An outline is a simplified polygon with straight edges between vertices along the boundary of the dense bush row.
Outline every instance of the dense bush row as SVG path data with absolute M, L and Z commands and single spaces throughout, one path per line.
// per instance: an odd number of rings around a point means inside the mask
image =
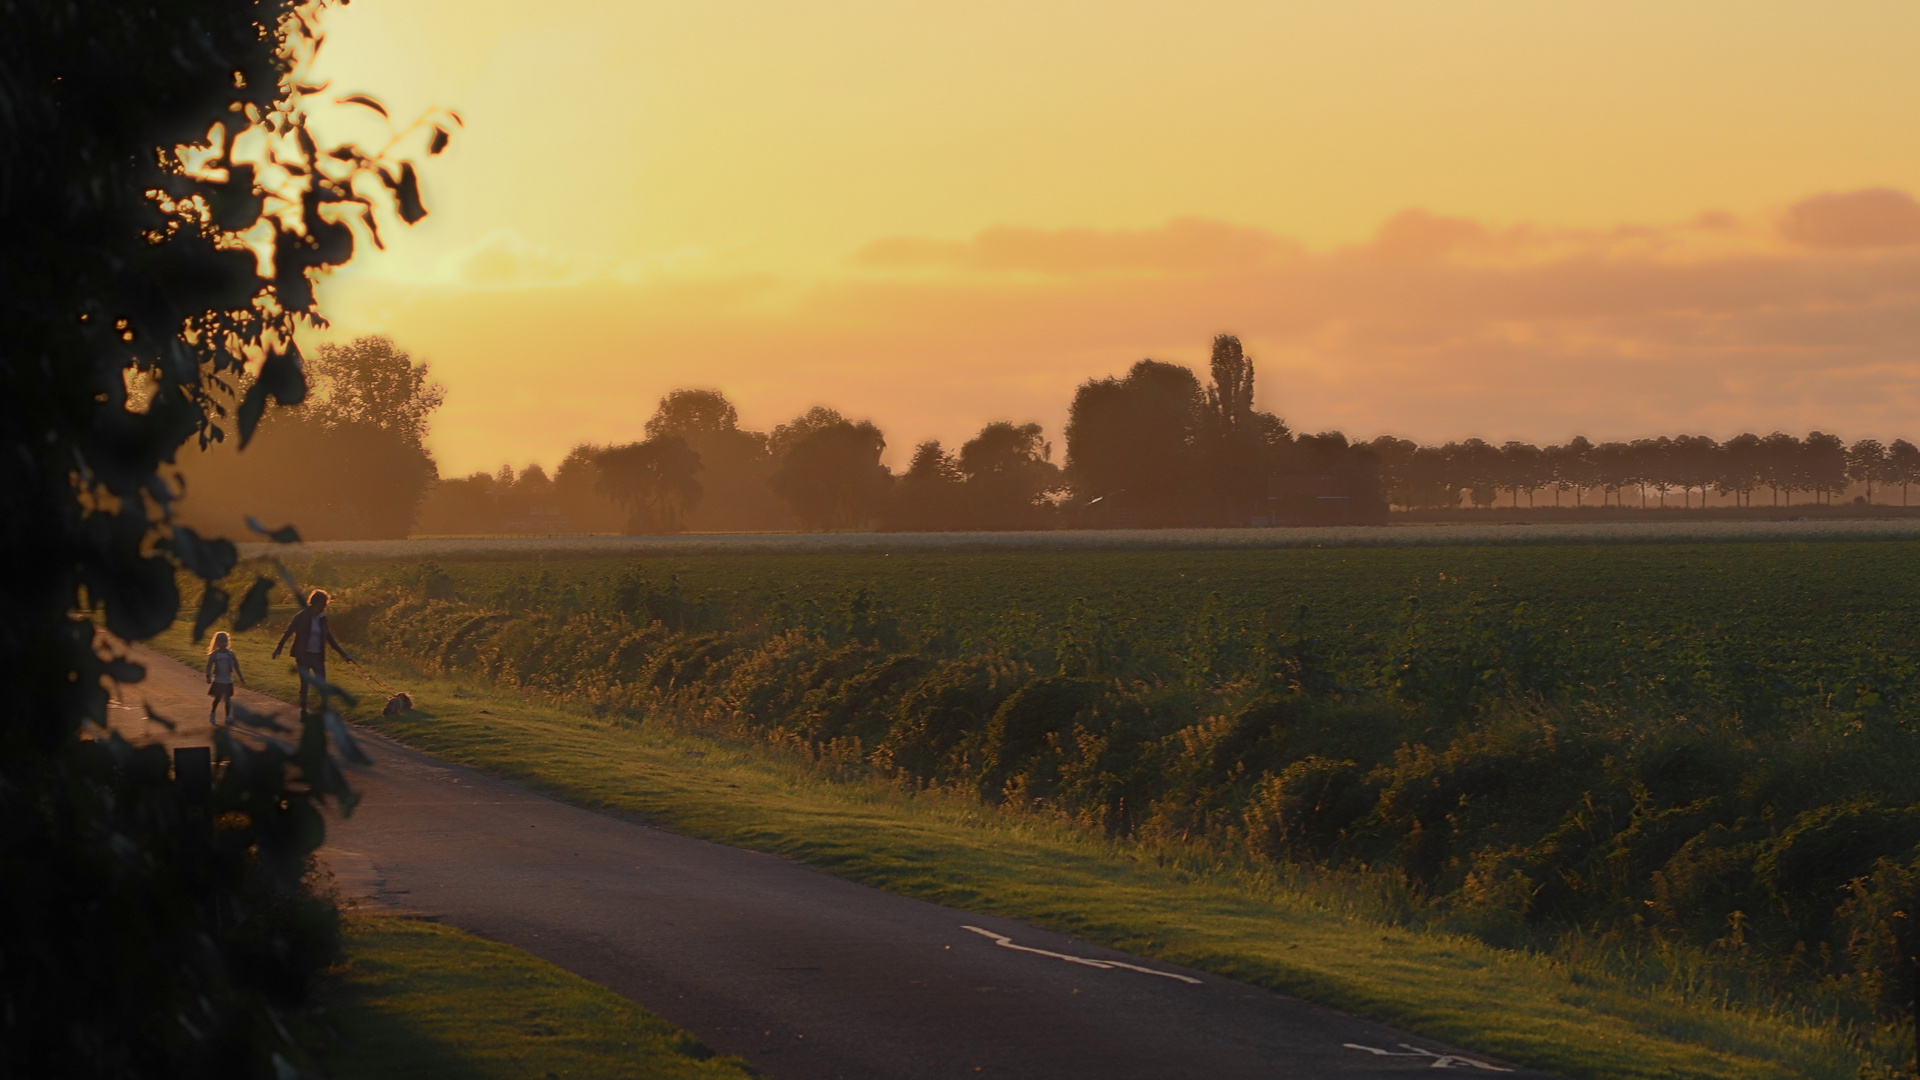
M 836 607 L 780 603 L 759 618 L 729 618 L 678 589 L 630 575 L 595 581 L 541 574 L 506 576 L 485 595 L 461 596 L 449 575 L 430 566 L 350 589 L 336 625 L 369 647 L 433 672 L 470 674 L 603 712 L 794 744 L 920 784 L 969 790 L 990 802 L 1057 813 L 1088 826 L 1144 840 L 1198 842 L 1253 859 L 1381 873 L 1402 882 L 1413 908 L 1500 943 L 1540 942 L 1572 929 L 1629 944 L 1682 943 L 1724 957 L 1727 968 L 1860 1018 L 1894 1018 L 1910 1007 L 1908 916 L 1920 898 L 1920 727 L 1891 688 L 1905 683 L 1898 658 L 1816 695 L 1791 692 L 1765 664 L 1671 657 L 1672 671 L 1698 667 L 1698 679 L 1602 677 L 1633 662 L 1530 625 L 1525 608 L 1492 597 L 1445 593 L 1409 603 L 1375 655 L 1332 655 L 1303 616 L 1271 629 L 1242 625 L 1209 604 L 1181 638 L 1154 650 L 1084 605 L 1052 632 L 1011 634 L 1001 643 L 916 633 L 858 593 Z

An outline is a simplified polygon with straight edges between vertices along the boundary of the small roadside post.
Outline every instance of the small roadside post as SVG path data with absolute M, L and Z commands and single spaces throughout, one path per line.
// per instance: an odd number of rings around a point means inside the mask
M 175 792 L 185 820 L 203 827 L 210 825 L 209 808 L 213 775 L 212 751 L 210 747 L 175 747 L 173 755 Z

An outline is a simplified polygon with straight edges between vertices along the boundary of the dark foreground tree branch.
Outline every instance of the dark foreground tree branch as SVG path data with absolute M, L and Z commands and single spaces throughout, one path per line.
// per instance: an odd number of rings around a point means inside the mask
M 172 523 L 179 487 L 169 468 L 185 444 L 250 439 L 270 403 L 293 406 L 306 394 L 295 329 L 315 322 L 313 274 L 349 260 L 359 239 L 377 242 L 378 214 L 421 217 L 414 167 L 352 146 L 320 147 L 306 129 L 306 103 L 322 90 L 297 81 L 320 41 L 317 4 L 276 0 L 163 0 L 135 5 L 0 1 L 0 441 L 0 866 L 0 1076 L 291 1076 L 311 1062 L 293 1015 L 334 948 L 333 911 L 300 885 L 323 831 L 319 803 L 352 799 L 328 751 L 328 716 L 241 745 L 220 739 L 218 778 L 205 802 L 178 798 L 165 751 L 102 736 L 110 681 L 135 682 L 144 673 L 107 642 L 144 638 L 169 625 L 179 612 L 178 570 L 205 579 L 196 627 L 224 616 L 234 599 L 213 585 L 236 566 L 236 547 Z M 274 582 L 262 578 L 240 603 L 235 624 L 258 620 Z M 426 120 L 412 130 L 437 153 L 445 132 Z

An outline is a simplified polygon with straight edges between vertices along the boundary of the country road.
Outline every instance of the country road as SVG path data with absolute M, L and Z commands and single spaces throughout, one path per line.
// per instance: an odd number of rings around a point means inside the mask
M 948 1080 L 952 1078 L 1207 1078 L 1211 1080 L 1388 1076 L 1435 1068 L 1544 1077 L 1339 1012 L 1206 973 L 1116 952 L 1019 923 L 915 900 L 841 880 L 789 860 L 675 835 L 645 823 L 569 806 L 360 731 L 373 765 L 350 770 L 364 801 L 350 820 L 332 820 L 326 856 L 348 894 L 368 907 L 424 914 L 530 952 L 615 991 L 779 1080 Z M 192 746 L 209 743 L 203 678 L 183 664 L 138 648 L 148 679 L 124 689 L 112 725 L 127 736 Z M 290 714 L 290 706 L 243 689 L 237 699 L 255 710 Z M 171 734 L 145 720 L 148 708 L 181 726 Z

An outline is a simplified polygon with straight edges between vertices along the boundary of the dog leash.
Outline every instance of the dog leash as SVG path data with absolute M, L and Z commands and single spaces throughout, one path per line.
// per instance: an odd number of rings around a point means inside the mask
M 389 686 L 368 672 L 355 660 L 349 660 L 349 664 L 354 668 L 361 678 L 375 688 L 391 696 L 403 693 Z

